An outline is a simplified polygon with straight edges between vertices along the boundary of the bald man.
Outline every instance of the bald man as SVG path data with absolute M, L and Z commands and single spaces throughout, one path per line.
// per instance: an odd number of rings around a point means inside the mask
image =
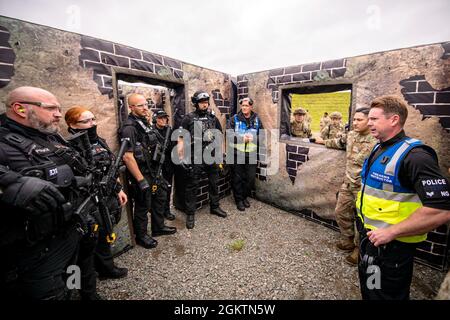
M 72 188 L 76 175 L 81 176 L 87 171 L 78 153 L 70 147 L 64 139 L 58 134 L 61 117 L 61 107 L 56 97 L 51 93 L 43 89 L 31 87 L 19 87 L 9 93 L 6 99 L 6 116 L 0 130 L 0 210 L 2 214 L 2 222 L 0 226 L 0 251 L 2 255 L 2 262 L 0 266 L 0 297 L 10 299 L 64 299 L 66 295 L 66 271 L 76 255 L 78 244 L 81 236 L 72 213 L 72 208 L 82 199 Z
M 148 111 L 148 103 L 144 96 L 140 94 L 132 93 L 127 98 L 128 106 L 130 110 L 128 118 L 121 127 L 120 132 L 121 138 L 129 138 L 129 148 L 125 153 L 123 160 L 126 166 L 129 179 L 131 183 L 132 197 L 134 204 L 133 224 L 136 242 L 139 245 L 147 249 L 153 248 L 157 246 L 157 240 L 153 239 L 148 233 L 148 213 L 151 209 L 151 228 L 153 236 L 169 235 L 176 232 L 176 228 L 165 225 L 164 221 L 165 203 L 167 200 L 167 191 L 162 187 L 158 187 L 155 192 L 150 191 L 150 186 L 154 180 L 156 175 L 156 167 L 153 158 L 154 149 L 157 143 L 157 138 L 153 133 L 147 119 Z

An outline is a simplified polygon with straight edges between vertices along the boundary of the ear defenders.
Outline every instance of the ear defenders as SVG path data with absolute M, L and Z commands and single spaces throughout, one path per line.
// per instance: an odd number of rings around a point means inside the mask
M 245 99 L 246 100 L 247 100 L 250 106 L 252 106 L 254 102 L 253 101 L 251 98 L 247 97 L 245 98 L 243 98 L 239 100 L 239 103 L 241 106 Z

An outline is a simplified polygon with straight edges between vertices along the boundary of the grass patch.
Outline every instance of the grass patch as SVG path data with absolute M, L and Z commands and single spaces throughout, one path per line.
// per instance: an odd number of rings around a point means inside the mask
M 241 239 L 239 239 L 234 241 L 228 245 L 229 249 L 235 251 L 241 251 L 243 249 L 245 242 L 245 241 Z

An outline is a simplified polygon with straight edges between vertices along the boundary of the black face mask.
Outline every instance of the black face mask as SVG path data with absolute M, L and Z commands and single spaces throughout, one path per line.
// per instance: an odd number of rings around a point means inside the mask
M 200 116 L 205 116 L 208 112 L 208 108 L 204 110 L 202 110 L 198 107 L 197 106 L 196 111 Z
M 88 136 L 91 143 L 94 143 L 98 141 L 97 128 L 96 124 L 92 127 L 87 129 L 79 129 L 69 128 L 69 132 L 73 134 L 85 131 L 87 131 Z

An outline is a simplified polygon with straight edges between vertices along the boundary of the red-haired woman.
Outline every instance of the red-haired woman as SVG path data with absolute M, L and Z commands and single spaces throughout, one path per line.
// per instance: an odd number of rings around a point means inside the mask
M 86 281 L 85 288 L 81 290 L 82 298 L 88 299 L 98 297 L 95 291 L 95 287 L 96 280 L 94 266 L 98 273 L 100 278 L 117 278 L 126 277 L 128 269 L 116 267 L 114 263 L 110 245 L 106 240 L 107 236 L 105 231 L 100 224 L 98 242 L 94 243 L 95 249 L 90 252 L 86 248 L 92 247 L 92 241 L 88 239 L 84 240 L 89 244 L 80 247 L 80 258 L 84 260 L 85 270 Z M 73 134 L 86 131 L 91 145 L 93 161 L 100 174 L 106 174 L 116 158 L 109 148 L 105 140 L 97 135 L 97 126 L 96 119 L 93 113 L 86 108 L 81 106 L 76 106 L 71 108 L 66 112 L 65 117 L 69 132 Z M 117 224 L 120 218 L 121 212 L 121 208 L 127 201 L 127 196 L 121 188 L 119 182 L 116 189 L 117 195 L 105 200 L 110 210 L 112 220 Z

